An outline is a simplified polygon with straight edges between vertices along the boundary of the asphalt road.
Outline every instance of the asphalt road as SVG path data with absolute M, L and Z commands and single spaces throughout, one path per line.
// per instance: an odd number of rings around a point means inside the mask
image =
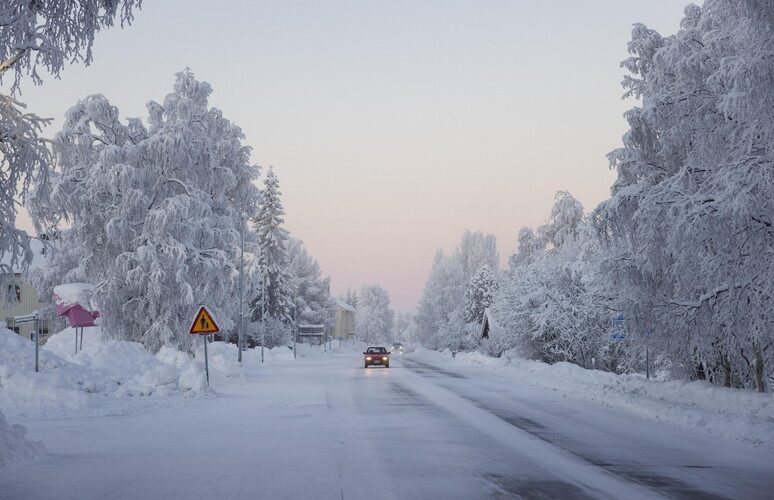
M 345 349 L 338 353 L 274 365 L 249 375 L 243 383 L 214 379 L 214 396 L 191 400 L 142 400 L 73 414 L 22 419 L 32 438 L 44 441 L 50 455 L 29 465 L 0 470 L 0 498 L 187 498 L 461 499 L 498 498 L 770 498 L 774 487 L 774 463 L 766 452 L 716 440 L 697 433 L 644 420 L 594 404 L 565 399 L 554 392 L 506 382 L 474 370 L 453 370 L 412 360 L 410 354 L 393 358 L 391 369 L 362 367 L 359 352 Z

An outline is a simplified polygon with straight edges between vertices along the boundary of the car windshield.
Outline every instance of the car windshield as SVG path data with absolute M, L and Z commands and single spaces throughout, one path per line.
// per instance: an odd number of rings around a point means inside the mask
M 386 349 L 383 347 L 370 347 L 367 349 L 367 353 L 374 354 L 386 353 Z

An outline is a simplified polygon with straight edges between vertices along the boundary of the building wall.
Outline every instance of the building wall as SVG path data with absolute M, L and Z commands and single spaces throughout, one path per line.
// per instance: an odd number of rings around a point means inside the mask
M 0 302 L 0 321 L 5 321 L 8 328 L 15 329 L 14 316 L 18 316 L 31 314 L 36 311 L 42 309 L 43 305 L 39 299 L 35 288 L 31 285 L 21 280 L 21 275 L 15 275 L 16 281 L 15 285 L 12 283 L 10 292 L 7 284 L 0 292 L 4 294 Z M 34 322 L 23 324 L 18 326 L 18 333 L 28 337 L 34 326 Z M 17 301 L 14 286 L 19 286 L 20 290 L 20 300 Z M 47 331 L 48 327 L 48 320 L 43 320 L 41 325 L 42 329 Z
M 340 337 L 347 339 L 350 334 L 354 332 L 354 313 L 338 305 L 336 313 L 336 322 L 334 327 L 333 336 L 335 339 Z

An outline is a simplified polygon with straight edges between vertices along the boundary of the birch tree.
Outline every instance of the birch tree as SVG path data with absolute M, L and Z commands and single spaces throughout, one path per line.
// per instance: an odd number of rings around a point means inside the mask
M 43 71 L 58 78 L 67 61 L 83 62 L 86 66 L 92 62 L 92 47 L 96 33 L 115 24 L 128 25 L 133 19 L 134 10 L 140 6 L 140 0 L 81 0 L 74 2 L 47 0 L 32 1 L 10 0 L 0 4 L 0 84 L 11 80 L 9 96 L 0 92 L 0 258 L 11 265 L 0 265 L 0 281 L 4 280 L 13 269 L 25 269 L 33 257 L 29 245 L 30 237 L 26 232 L 17 228 L 16 223 L 19 207 L 25 203 L 30 186 L 46 182 L 52 155 L 41 136 L 42 128 L 51 121 L 26 111 L 26 105 L 16 99 L 26 76 L 35 84 L 41 84 Z
M 255 206 L 259 192 L 252 182 L 258 176 L 258 167 L 249 163 L 250 149 L 242 144 L 243 132 L 209 104 L 210 84 L 196 80 L 192 72 L 187 70 L 177 74 L 173 90 L 161 103 L 149 102 L 147 127 L 137 118 L 121 124 L 117 109 L 102 95 L 89 96 L 68 111 L 63 129 L 54 137 L 57 167 L 50 184 L 37 187 L 31 210 L 37 224 L 56 236 L 47 268 L 39 273 L 36 280 L 42 294 L 50 293 L 50 287 L 58 282 L 78 281 L 96 284 L 94 301 L 102 313 L 103 332 L 109 337 L 143 342 L 152 351 L 169 342 L 188 349 L 191 341 L 187 329 L 198 305 L 207 305 L 227 332 L 233 324 L 236 314 L 235 295 L 240 226 L 243 212 Z

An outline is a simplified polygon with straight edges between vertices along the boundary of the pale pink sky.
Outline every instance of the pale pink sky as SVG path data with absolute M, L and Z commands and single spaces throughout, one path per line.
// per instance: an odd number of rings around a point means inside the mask
M 145 116 L 144 105 L 150 99 L 160 100 L 170 90 L 174 73 L 187 65 L 215 88 L 211 102 L 244 129 L 256 163 L 275 166 L 284 195 L 288 229 L 303 240 L 332 280 L 334 294 L 372 282 L 386 287 L 399 311 L 414 309 L 436 248 L 452 249 L 466 227 L 496 234 L 503 260 L 514 250 L 517 229 L 545 221 L 556 190 L 569 190 L 589 209 L 607 196 L 612 177 L 604 155 L 617 146 L 626 127 L 621 114 L 635 103 L 621 100 L 619 61 L 624 60 L 632 22 L 643 22 L 665 34 L 675 32 L 686 0 L 531 1 L 527 0 L 388 2 L 236 1 L 220 4 L 199 0 L 147 0 L 131 28 L 103 33 L 97 40 L 92 67 L 68 66 L 59 81 L 48 78 L 42 87 L 27 86 L 22 98 L 34 112 L 57 119 L 49 133 L 56 131 L 66 108 L 90 93 L 104 93 L 124 116 Z

